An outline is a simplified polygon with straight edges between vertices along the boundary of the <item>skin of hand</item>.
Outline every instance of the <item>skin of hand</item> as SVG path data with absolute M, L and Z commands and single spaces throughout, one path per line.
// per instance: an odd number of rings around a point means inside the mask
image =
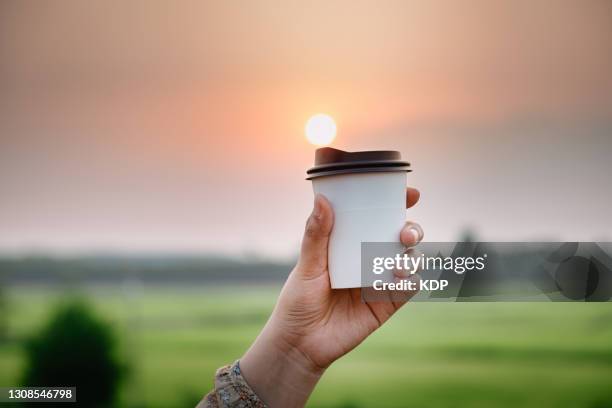
M 298 262 L 285 283 L 273 312 L 261 333 L 240 361 L 242 374 L 249 385 L 268 407 L 303 407 L 319 379 L 329 365 L 354 348 L 392 316 L 406 302 L 361 302 L 361 288 L 331 290 L 327 261 L 329 237 L 333 226 L 333 210 L 328 200 L 323 195 L 316 195 L 314 203 L 314 208 L 307 222 Z M 407 247 L 413 246 L 423 239 L 423 231 L 417 223 L 407 222 L 400 234 L 400 241 Z M 410 208 L 417 203 L 420 195 L 417 190 L 409 188 L 406 194 L 406 207 Z

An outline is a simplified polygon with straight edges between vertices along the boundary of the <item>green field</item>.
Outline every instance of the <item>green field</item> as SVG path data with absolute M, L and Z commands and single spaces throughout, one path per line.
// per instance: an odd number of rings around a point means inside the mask
M 327 372 L 310 400 L 309 406 L 320 407 L 612 407 L 612 303 L 414 303 L 406 306 L 384 327 L 356 350 L 332 366 Z M 264 323 L 273 305 L 279 287 L 195 287 L 189 288 L 156 286 L 143 288 L 97 287 L 79 291 L 93 303 L 101 315 L 115 326 L 121 337 L 122 350 L 132 370 L 121 397 L 124 406 L 170 407 L 192 406 L 211 386 L 215 368 L 234 360 L 243 353 Z M 0 386 L 16 385 L 24 364 L 22 340 L 40 328 L 57 302 L 67 295 L 65 291 L 30 287 L 8 288 L 9 341 L 0 344 Z

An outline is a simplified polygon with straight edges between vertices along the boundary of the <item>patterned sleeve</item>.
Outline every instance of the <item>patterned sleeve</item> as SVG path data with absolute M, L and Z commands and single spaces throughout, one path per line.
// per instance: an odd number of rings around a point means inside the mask
M 214 389 L 205 396 L 196 408 L 267 408 L 266 406 L 253 391 L 246 382 L 241 373 L 239 362 L 238 360 L 232 365 L 228 365 L 217 370 Z

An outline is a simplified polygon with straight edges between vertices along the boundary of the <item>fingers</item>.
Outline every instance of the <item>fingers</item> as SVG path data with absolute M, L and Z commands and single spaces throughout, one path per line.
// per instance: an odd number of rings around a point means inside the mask
M 420 275 L 417 273 L 410 274 L 403 271 L 394 271 L 393 275 L 393 283 L 398 284 L 403 284 L 403 289 L 398 286 L 393 289 L 377 290 L 372 287 L 366 287 L 361 289 L 362 293 L 362 301 L 365 303 L 382 305 L 384 310 L 386 310 L 389 316 L 399 309 L 403 305 L 407 302 L 419 292 L 419 287 Z
M 317 277 L 326 271 L 327 264 L 329 237 L 333 224 L 333 211 L 329 202 L 323 195 L 317 194 L 315 197 L 313 210 L 307 221 L 297 268 L 299 274 L 303 277 L 308 279 Z
M 419 224 L 412 222 L 407 222 L 400 234 L 400 240 L 405 246 L 409 247 L 415 245 L 423 239 L 424 235 L 423 229 L 421 228 Z M 420 192 L 413 188 L 406 188 L 406 207 L 410 208 L 415 205 L 418 201 L 420 197 Z
M 397 290 L 392 293 L 392 302 L 396 310 L 398 309 L 406 303 L 419 292 L 419 282 L 421 278 L 418 272 L 405 277 L 401 277 L 394 274 L 394 282 L 398 283 L 403 280 L 414 282 L 412 284 L 412 289 L 401 290 Z
M 419 200 L 420 196 L 420 192 L 416 189 L 412 188 L 407 188 L 406 191 L 406 208 L 410 208 L 414 206 Z
M 419 224 L 414 222 L 408 221 L 403 228 L 400 233 L 400 240 L 403 245 L 407 247 L 411 247 L 419 243 L 423 239 L 424 235 L 423 230 Z

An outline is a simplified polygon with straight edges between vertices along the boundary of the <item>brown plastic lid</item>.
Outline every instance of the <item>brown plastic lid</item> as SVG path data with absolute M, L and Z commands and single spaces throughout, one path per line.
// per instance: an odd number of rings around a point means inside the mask
M 394 171 L 399 171 L 410 172 L 410 162 L 402 161 L 400 152 L 396 151 L 371 151 L 349 152 L 327 147 L 316 149 L 315 156 L 315 166 L 307 170 L 308 180 L 324 176 L 352 173 L 385 172 Z

